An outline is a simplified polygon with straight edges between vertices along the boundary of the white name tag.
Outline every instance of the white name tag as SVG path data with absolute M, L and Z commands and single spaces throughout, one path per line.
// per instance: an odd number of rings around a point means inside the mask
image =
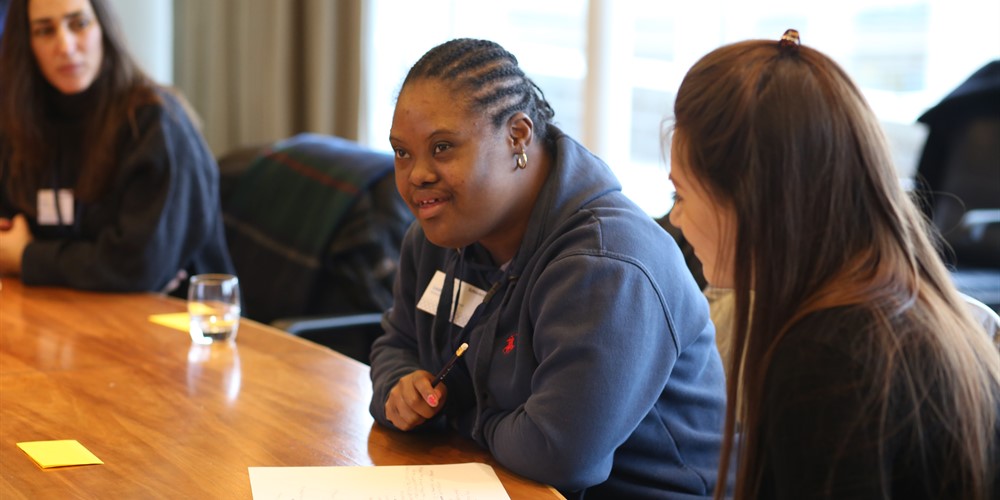
M 37 222 L 41 225 L 72 225 L 74 222 L 74 198 L 72 189 L 60 189 L 56 192 L 51 189 L 40 189 L 37 194 Z
M 454 282 L 452 299 L 453 303 L 457 292 L 459 298 L 453 323 L 461 327 L 465 327 L 476 308 L 482 301 L 486 294 L 486 291 L 455 278 Z M 435 274 L 416 306 L 420 310 L 436 315 L 437 309 L 445 280 L 445 273 L 439 270 Z

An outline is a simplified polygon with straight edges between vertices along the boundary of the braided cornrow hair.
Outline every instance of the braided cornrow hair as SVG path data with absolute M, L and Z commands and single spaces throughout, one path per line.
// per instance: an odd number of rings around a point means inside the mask
M 490 117 L 494 127 L 499 127 L 515 112 L 523 112 L 529 116 L 534 124 L 534 135 L 541 140 L 547 140 L 547 127 L 551 122 L 554 112 L 540 88 L 526 76 L 519 66 L 516 57 L 493 41 L 462 38 L 446 42 L 431 49 L 411 68 L 403 83 L 403 89 L 409 82 L 425 78 L 441 80 L 455 92 L 467 95 L 467 101 L 471 112 L 480 112 Z

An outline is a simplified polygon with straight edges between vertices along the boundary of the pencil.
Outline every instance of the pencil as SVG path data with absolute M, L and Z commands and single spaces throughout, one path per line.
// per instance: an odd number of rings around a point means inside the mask
M 432 387 L 436 387 L 439 383 L 443 381 L 455 364 L 464 353 L 468 347 L 468 344 L 463 342 L 458 348 L 453 356 L 435 377 Z

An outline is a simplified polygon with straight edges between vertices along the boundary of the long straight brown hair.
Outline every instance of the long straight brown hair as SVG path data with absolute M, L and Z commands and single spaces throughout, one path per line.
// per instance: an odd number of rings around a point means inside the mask
M 5 28 L 0 43 L 0 161 L 15 205 L 30 214 L 34 214 L 36 193 L 54 160 L 52 128 L 46 116 L 46 96 L 58 93 L 43 76 L 33 55 L 28 10 L 29 0 L 12 0 L 8 8 Z M 81 149 L 83 156 L 75 192 L 76 197 L 85 201 L 92 201 L 100 197 L 107 188 L 117 166 L 120 134 L 126 124 L 130 124 L 132 136 L 137 136 L 135 113 L 140 106 L 159 102 L 155 84 L 143 72 L 128 52 L 118 22 L 106 0 L 89 0 L 103 34 L 103 61 L 98 74 L 88 91 L 93 93 L 95 112 L 85 117 L 85 135 L 79 138 L 87 147 Z
M 727 387 L 727 413 L 716 498 L 724 498 L 731 455 L 737 454 L 735 498 L 757 498 L 761 489 L 764 446 L 760 436 L 763 395 L 772 352 L 792 325 L 811 312 L 848 305 L 866 308 L 876 320 L 865 357 L 874 360 L 872 390 L 864 397 L 881 410 L 881 430 L 900 422 L 888 422 L 889 396 L 914 402 L 933 393 L 944 399 L 935 405 L 916 405 L 915 423 L 932 422 L 946 430 L 947 447 L 931 450 L 927 427 L 918 426 L 917 447 L 927 456 L 943 457 L 952 469 L 942 474 L 962 486 L 963 499 L 989 499 L 997 467 L 991 461 L 1000 393 L 1000 354 L 971 318 L 936 252 L 928 223 L 900 186 L 880 126 L 857 87 L 836 63 L 813 49 L 761 40 L 737 43 L 719 48 L 698 61 L 683 80 L 675 103 L 674 151 L 713 198 L 734 210 L 737 228 L 731 245 L 736 302 L 736 320 Z

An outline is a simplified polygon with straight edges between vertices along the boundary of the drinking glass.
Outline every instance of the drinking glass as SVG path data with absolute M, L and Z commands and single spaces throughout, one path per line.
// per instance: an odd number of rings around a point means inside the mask
M 207 345 L 217 342 L 233 342 L 236 338 L 241 310 L 239 283 L 237 277 L 229 274 L 202 274 L 191 277 L 188 292 L 188 311 L 190 318 L 190 333 L 193 343 Z

